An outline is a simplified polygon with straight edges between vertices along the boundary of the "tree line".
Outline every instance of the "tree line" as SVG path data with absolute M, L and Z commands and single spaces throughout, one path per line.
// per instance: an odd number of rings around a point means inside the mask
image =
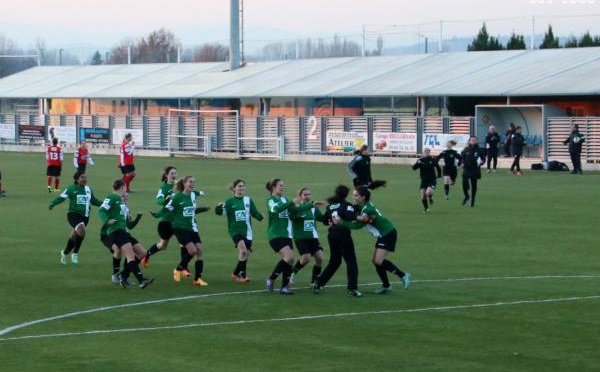
M 468 51 L 482 51 L 505 50 L 512 50 L 527 49 L 524 35 L 516 34 L 514 31 L 505 45 L 500 42 L 499 37 L 489 35 L 485 22 L 476 36 L 468 47 Z M 585 33 L 578 38 L 572 35 L 561 46 L 559 38 L 554 36 L 552 25 L 549 25 L 542 42 L 539 46 L 539 49 L 566 48 L 589 47 L 600 46 L 600 36 L 592 36 L 589 31 Z

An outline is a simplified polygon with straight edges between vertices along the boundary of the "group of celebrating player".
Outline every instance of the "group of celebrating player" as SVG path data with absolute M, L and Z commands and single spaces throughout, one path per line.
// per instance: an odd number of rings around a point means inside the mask
M 347 201 L 351 189 L 340 184 L 327 202 L 313 201 L 310 189 L 302 187 L 292 201 L 284 196 L 284 182 L 280 179 L 271 179 L 266 185 L 269 195 L 266 203 L 268 220 L 268 243 L 280 258 L 266 281 L 268 291 L 274 291 L 276 282 L 281 275 L 279 293 L 286 295 L 293 294 L 294 276 L 314 258 L 315 263 L 311 275 L 311 283 L 314 293 L 320 293 L 344 260 L 347 265 L 347 286 L 349 294 L 356 297 L 363 296 L 358 289 L 358 268 L 351 230 L 366 227 L 377 238 L 372 260 L 382 285 L 375 293 L 383 294 L 392 291 L 387 272 L 398 275 L 405 289 L 410 286 L 410 274 L 402 271 L 386 258 L 389 252 L 395 251 L 397 236 L 396 228 L 370 201 L 372 190 L 385 185 L 385 181 L 371 181 L 369 168 L 369 179 L 355 179 L 355 188 L 352 193 L 353 203 Z M 196 189 L 196 182 L 193 176 L 178 177 L 176 168 L 170 165 L 164 169 L 161 185 L 156 196 L 156 203 L 163 208 L 150 214 L 158 220 L 157 230 L 160 240 L 147 250 L 129 232 L 140 222 L 140 212 L 134 219 L 127 206 L 130 182 L 136 174 L 133 164 L 133 144 L 129 133 L 123 141 L 121 148 L 120 165 L 124 177 L 113 182 L 113 192 L 101 202 L 87 184 L 85 167 L 91 160 L 84 143 L 77 151 L 78 169 L 74 176 L 74 182 L 49 204 L 50 209 L 68 199 L 70 203 L 67 218 L 72 230 L 65 247 L 60 253 L 60 262 L 65 265 L 70 254 L 72 263 L 79 263 L 78 254 L 85 236 L 92 206 L 99 207 L 98 215 L 102 221 L 101 240 L 111 253 L 113 262 L 112 282 L 125 287 L 132 285 L 129 276 L 133 273 L 141 289 L 152 283 L 154 279 L 144 277 L 139 266 L 148 267 L 150 258 L 158 252 L 166 249 L 171 238 L 175 236 L 180 246 L 181 258 L 173 271 L 173 281 L 180 282 L 182 277 L 192 277 L 188 264 L 195 258 L 193 286 L 208 286 L 203 278 L 204 250 L 195 215 L 211 208 L 198 206 L 198 197 L 205 195 Z M 252 251 L 254 236 L 251 219 L 259 221 L 265 219 L 252 199 L 245 194 L 246 182 L 242 179 L 235 179 L 230 186 L 232 196 L 216 206 L 215 214 L 227 216 L 228 232 L 237 250 L 238 261 L 230 277 L 237 283 L 250 282 L 247 272 L 247 264 Z M 323 270 L 324 256 L 317 230 L 318 221 L 329 227 L 327 238 L 332 254 L 327 265 Z M 52 159 L 63 157 L 56 140 L 48 149 L 48 158 L 49 173 Z M 301 256 L 295 261 L 293 244 Z M 125 259 L 121 269 L 122 255 Z

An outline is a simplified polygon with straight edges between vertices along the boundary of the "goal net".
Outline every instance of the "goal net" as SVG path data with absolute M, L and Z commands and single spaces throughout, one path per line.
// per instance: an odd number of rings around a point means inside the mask
M 236 136 L 239 131 L 240 119 L 238 110 L 202 110 L 180 109 L 169 109 L 167 119 L 167 147 L 170 155 L 192 155 L 210 157 L 219 138 L 227 134 Z M 226 122 L 228 125 L 226 129 L 218 125 L 219 122 Z
M 283 160 L 284 148 L 284 141 L 283 137 L 238 137 L 238 153 L 241 158 L 268 158 L 272 159 Z

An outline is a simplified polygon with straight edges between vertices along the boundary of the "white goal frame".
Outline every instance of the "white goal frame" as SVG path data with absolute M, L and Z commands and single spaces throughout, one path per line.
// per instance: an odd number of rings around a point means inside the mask
M 284 136 L 278 137 L 239 137 L 237 140 L 238 153 L 241 158 L 268 158 L 283 161 L 284 149 Z M 254 141 L 258 144 L 259 141 L 275 141 L 275 153 L 259 152 L 261 151 L 257 148 L 255 152 L 244 152 L 244 147 L 242 143 L 244 141 Z
M 194 136 L 182 134 L 173 135 L 171 131 L 172 116 L 178 117 L 171 113 L 190 113 L 202 115 L 203 114 L 217 114 L 221 113 L 226 114 L 235 114 L 236 126 L 236 133 L 240 133 L 240 119 L 239 110 L 204 110 L 182 109 L 178 109 L 168 108 L 167 127 L 167 149 L 170 156 L 177 154 L 181 154 L 198 155 L 208 157 L 210 156 L 212 152 L 211 148 L 212 142 L 212 136 Z M 177 139 L 183 138 L 186 139 L 196 139 L 204 141 L 204 151 L 195 152 L 193 151 L 173 151 L 172 138 Z M 239 141 L 236 141 L 237 145 L 237 151 L 239 154 Z

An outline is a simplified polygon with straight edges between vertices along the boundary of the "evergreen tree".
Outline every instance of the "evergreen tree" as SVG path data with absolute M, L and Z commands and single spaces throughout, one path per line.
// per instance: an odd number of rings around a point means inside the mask
M 586 33 L 584 33 L 578 43 L 578 47 L 590 47 L 595 46 L 594 43 L 594 41 L 589 32 L 588 30 Z
M 101 55 L 98 50 L 94 53 L 94 54 L 91 60 L 90 64 L 93 65 L 99 65 L 103 64 L 103 59 L 102 61 Z
M 577 48 L 578 46 L 578 41 L 576 37 L 575 36 L 571 36 L 564 44 L 564 48 Z
M 488 50 L 489 42 L 489 35 L 487 31 L 486 25 L 484 22 L 483 24 L 477 35 L 470 45 L 468 47 L 468 51 L 483 51 Z
M 526 49 L 526 46 L 523 35 L 518 35 L 514 32 L 513 32 L 508 42 L 507 41 L 506 49 L 509 50 L 522 50 Z
M 559 39 L 554 37 L 552 27 L 550 24 L 548 30 L 544 36 L 544 39 L 542 43 L 539 48 L 542 49 L 546 49 L 559 48 Z

